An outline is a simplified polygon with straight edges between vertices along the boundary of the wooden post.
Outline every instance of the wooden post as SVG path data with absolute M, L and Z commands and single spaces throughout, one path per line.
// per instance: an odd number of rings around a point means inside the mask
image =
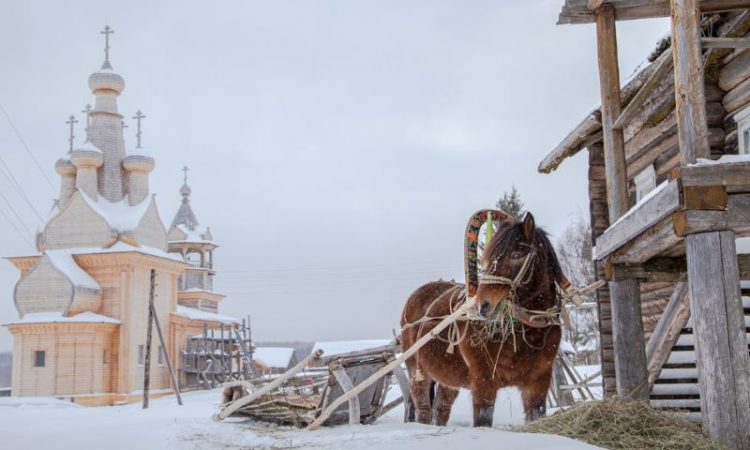
M 612 126 L 621 113 L 621 104 L 619 70 L 614 7 L 610 4 L 604 4 L 596 10 L 597 50 L 602 105 L 601 106 L 606 179 L 610 223 L 613 223 L 628 210 L 628 198 L 623 133 L 621 129 L 616 129 Z
M 640 283 L 634 279 L 608 282 L 612 299 L 612 309 L 613 341 L 617 392 L 619 397 L 641 400 L 648 400 L 649 394 L 647 375 L 647 364 L 642 319 L 640 293 Z
M 342 364 L 339 360 L 331 364 L 330 369 L 335 378 L 341 387 L 343 393 L 351 391 L 354 387 L 351 380 L 344 369 Z M 355 395 L 349 398 L 349 425 L 356 425 L 360 423 L 360 404 L 358 395 Z
M 563 367 L 561 358 L 558 354 L 553 366 L 553 394 L 557 400 L 557 406 L 564 407 L 572 405 L 574 401 L 573 396 L 571 391 L 561 387 L 569 384 Z M 575 384 L 575 381 L 570 382 Z
M 147 409 L 149 405 L 150 370 L 151 349 L 153 320 L 153 305 L 155 289 L 155 270 L 151 268 L 150 277 L 149 306 L 148 310 L 147 331 L 145 351 L 144 370 L 143 406 L 143 409 Z
M 648 372 L 649 388 L 653 387 L 661 372 L 663 366 L 668 359 L 673 347 L 679 338 L 681 331 L 685 326 L 690 316 L 688 293 L 688 284 L 684 281 L 679 281 L 676 286 L 646 346 L 646 352 L 648 364 Z
M 179 406 L 183 405 L 179 385 L 171 360 L 167 351 L 167 346 L 163 336 L 159 321 L 152 298 L 150 305 L 150 317 L 152 317 L 156 328 L 158 337 L 161 344 L 162 355 L 167 365 L 173 388 Z
M 735 233 L 731 231 L 721 231 L 687 235 L 686 240 L 690 305 L 692 313 L 699 380 L 702 417 L 704 432 L 717 438 L 729 448 L 750 449 L 750 363 L 747 347 L 736 254 Z
M 695 162 L 696 158 L 707 158 L 710 154 L 710 149 L 708 141 L 708 130 L 705 107 L 706 107 L 704 84 L 703 59 L 700 38 L 700 19 L 701 15 L 699 0 L 671 0 L 672 22 L 672 52 L 674 64 L 675 94 L 679 145 L 682 165 L 686 165 Z

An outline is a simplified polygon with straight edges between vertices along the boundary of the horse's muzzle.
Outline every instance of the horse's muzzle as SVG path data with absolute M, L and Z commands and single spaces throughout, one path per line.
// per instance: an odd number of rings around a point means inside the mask
M 477 306 L 477 312 L 479 317 L 483 319 L 488 319 L 491 315 L 494 310 L 495 306 L 488 302 L 489 301 L 485 301 Z

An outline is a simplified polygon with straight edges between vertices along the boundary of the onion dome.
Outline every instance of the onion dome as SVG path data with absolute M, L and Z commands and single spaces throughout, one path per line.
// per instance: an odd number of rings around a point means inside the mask
M 66 158 L 61 158 L 56 161 L 55 166 L 56 171 L 59 175 L 64 176 L 75 175 L 76 171 L 76 167 L 75 166 L 70 159 Z
M 98 167 L 103 164 L 103 156 L 102 151 L 87 140 L 84 144 L 74 150 L 71 154 L 71 161 L 77 168 L 89 166 Z
M 124 79 L 118 74 L 114 72 L 108 64 L 104 64 L 106 65 L 100 70 L 91 74 L 89 81 L 89 86 L 93 93 L 99 90 L 108 90 L 113 91 L 119 94 L 124 90 L 125 84 Z
M 155 166 L 154 158 L 146 154 L 142 154 L 141 149 L 135 149 L 139 153 L 130 154 L 123 159 L 123 166 L 126 171 L 131 172 L 151 172 Z
M 180 194 L 183 196 L 187 196 L 191 195 L 191 189 L 186 183 L 184 183 L 180 190 Z

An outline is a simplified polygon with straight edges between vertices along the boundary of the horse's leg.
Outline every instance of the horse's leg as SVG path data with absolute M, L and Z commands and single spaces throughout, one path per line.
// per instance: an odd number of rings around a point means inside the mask
M 473 405 L 473 425 L 476 427 L 491 427 L 493 423 L 494 410 L 494 406 L 497 394 L 497 389 L 494 384 L 485 380 L 474 381 L 473 376 L 471 386 Z
M 526 422 L 530 422 L 545 416 L 546 412 L 546 399 L 550 384 L 551 378 L 551 374 L 547 377 L 541 377 L 528 384 L 521 386 L 520 387 L 524 408 Z
M 424 376 L 424 371 L 422 371 L 423 375 L 423 380 L 416 381 L 413 376 L 410 385 L 411 395 L 415 405 L 417 422 L 424 424 L 430 424 L 432 419 L 431 391 L 433 386 L 433 380 Z
M 459 392 L 459 390 L 444 385 L 440 383 L 438 383 L 433 414 L 435 425 L 442 426 L 447 425 L 452 407 Z

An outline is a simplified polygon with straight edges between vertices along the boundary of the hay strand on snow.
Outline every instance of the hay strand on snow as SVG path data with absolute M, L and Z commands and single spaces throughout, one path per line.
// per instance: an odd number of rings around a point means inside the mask
M 700 425 L 686 420 L 673 413 L 657 410 L 642 402 L 614 398 L 601 401 L 592 401 L 579 404 L 553 415 L 521 427 L 518 431 L 534 433 L 544 433 L 565 436 L 610 449 L 638 449 L 671 450 L 685 449 L 706 450 L 720 450 L 725 449 L 720 443 L 703 435 L 700 430 Z

